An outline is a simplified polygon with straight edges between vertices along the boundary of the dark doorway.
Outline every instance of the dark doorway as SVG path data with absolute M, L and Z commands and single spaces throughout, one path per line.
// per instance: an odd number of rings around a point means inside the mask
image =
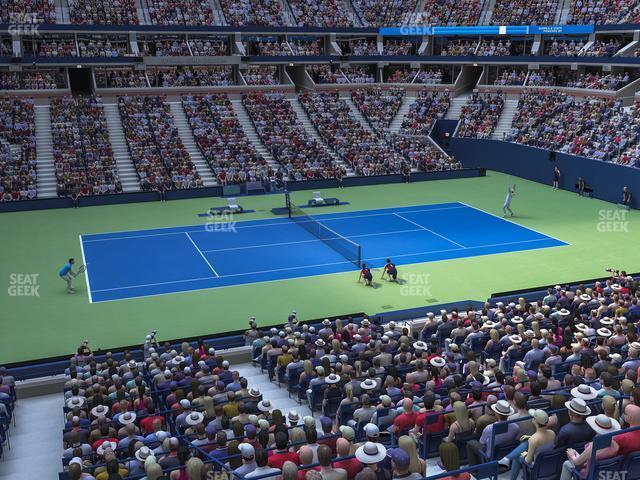
M 68 71 L 69 71 L 70 88 L 73 95 L 88 95 L 93 93 L 93 88 L 91 70 L 90 68 L 75 68 L 71 67 Z

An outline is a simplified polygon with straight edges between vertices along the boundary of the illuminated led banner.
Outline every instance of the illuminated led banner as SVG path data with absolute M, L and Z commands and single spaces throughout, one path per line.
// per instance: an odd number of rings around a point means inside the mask
M 430 35 L 443 36 L 463 36 L 486 35 L 531 35 L 540 34 L 544 35 L 555 34 L 590 34 L 594 32 L 594 25 L 545 25 L 541 26 L 533 25 L 531 26 L 477 26 L 443 27 L 415 26 L 389 27 L 381 28 L 379 32 L 380 36 L 426 36 Z

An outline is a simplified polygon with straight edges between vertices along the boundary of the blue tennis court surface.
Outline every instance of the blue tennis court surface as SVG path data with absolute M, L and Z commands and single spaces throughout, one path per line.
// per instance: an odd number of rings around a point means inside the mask
M 288 218 L 269 219 L 216 224 L 98 234 L 81 235 L 81 244 L 86 265 L 90 301 L 98 302 L 181 292 L 350 271 L 357 272 L 357 267 L 336 251 Z M 362 260 L 375 267 L 381 267 L 388 256 L 398 265 L 560 246 L 566 243 L 461 203 L 446 203 L 429 205 L 315 215 L 312 217 L 328 228 L 362 246 Z

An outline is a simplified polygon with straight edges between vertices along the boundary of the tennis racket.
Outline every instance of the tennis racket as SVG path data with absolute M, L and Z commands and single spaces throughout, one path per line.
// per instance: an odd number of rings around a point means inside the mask
M 78 274 L 84 273 L 86 269 L 85 265 L 81 265 L 78 270 Z

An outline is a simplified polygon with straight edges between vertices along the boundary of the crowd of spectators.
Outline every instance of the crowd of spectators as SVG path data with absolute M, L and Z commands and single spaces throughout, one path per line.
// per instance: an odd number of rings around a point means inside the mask
M 322 40 L 318 39 L 290 39 L 289 44 L 294 55 L 301 56 L 318 56 L 323 55 Z
M 278 0 L 220 0 L 220 4 L 222 8 L 227 24 L 236 26 L 249 25 L 274 26 L 281 26 L 287 24 L 284 20 L 281 5 Z
M 182 142 L 165 96 L 127 96 L 118 98 L 118 106 L 129 151 L 139 178 L 143 191 L 182 189 L 201 187 L 203 183 L 192 162 L 189 154 Z
M 556 39 L 550 42 L 545 42 L 543 50 L 544 55 L 553 56 L 573 57 L 578 56 L 579 52 L 583 49 L 586 44 L 586 42 L 582 40 L 577 41 L 573 40 L 569 41 L 559 41 Z
M 437 147 L 429 137 L 417 137 L 398 134 L 391 134 L 391 142 L 394 149 L 400 153 L 409 161 L 412 168 L 425 172 L 457 169 L 461 168 L 461 165 Z
M 370 84 L 376 82 L 375 77 L 370 67 L 364 66 L 354 65 L 349 66 L 345 66 L 341 67 L 341 72 L 346 76 L 350 83 L 359 84 Z
M 190 38 L 188 42 L 190 48 L 193 56 L 221 56 L 230 55 L 228 41 L 222 37 L 208 37 L 206 38 Z
M 583 53 L 584 56 L 595 57 L 611 57 L 615 55 L 620 48 L 622 48 L 622 44 L 619 40 L 615 39 L 611 39 L 608 41 L 604 41 L 598 40 L 594 41 L 592 45 Z
M 402 173 L 406 163 L 402 155 L 395 151 L 382 139 L 364 128 L 353 116 L 347 103 L 339 97 L 338 92 L 322 92 L 318 93 L 304 93 L 299 96 L 300 101 L 323 140 L 349 164 L 356 174 L 365 176 L 379 174 Z
M 183 97 L 182 103 L 197 145 L 203 156 L 215 174 L 218 184 L 223 185 L 244 183 L 248 181 L 265 180 L 274 175 L 270 170 L 266 160 L 259 154 L 247 137 L 234 111 L 232 104 L 226 94 L 213 94 L 202 96 L 187 95 Z
M 423 5 L 423 9 L 414 16 L 415 21 L 411 23 L 416 25 L 451 26 L 474 26 L 478 24 L 483 2 L 479 0 L 426 0 Z
M 151 21 L 153 25 L 206 26 L 215 25 L 214 16 L 210 2 L 201 0 L 147 0 L 148 10 Z
M 149 81 L 152 87 L 200 87 L 223 86 L 234 85 L 232 67 L 227 65 L 217 66 L 190 66 L 186 65 L 177 67 L 164 67 L 152 68 L 148 70 L 148 75 Z
M 508 40 L 504 41 L 497 41 L 493 40 L 489 41 L 485 40 L 481 41 L 476 53 L 477 56 L 511 56 L 511 42 Z
M 636 108 L 627 113 L 619 100 L 590 98 L 581 99 L 561 92 L 542 92 L 536 93 L 527 93 L 522 95 L 519 101 L 517 112 L 513 119 L 511 131 L 506 140 L 570 154 L 608 161 L 614 160 L 619 153 L 638 143 L 638 132 L 640 132 L 640 117 Z
M 245 42 L 245 50 L 259 56 L 291 56 L 292 52 L 286 41 L 260 41 L 258 42 L 252 42 L 251 46 L 254 47 L 249 51 L 248 46 Z
M 6 96 L 0 99 L 0 201 L 12 201 L 28 199 L 33 199 L 37 197 L 37 169 L 34 103 L 32 99 L 10 98 Z
M 278 66 L 274 65 L 255 65 L 249 67 L 243 74 L 244 79 L 248 85 L 275 85 L 280 84 L 278 69 Z
M 529 72 L 529 76 L 527 80 L 527 86 L 543 86 L 547 87 L 556 85 L 556 75 L 552 69 L 540 69 L 538 70 L 532 70 Z
M 51 131 L 53 142 L 53 158 L 55 169 L 58 196 L 75 198 L 79 196 L 121 193 L 122 189 L 119 179 L 118 172 L 111 145 L 101 97 L 88 96 L 75 98 L 71 97 L 53 98 L 50 103 Z
M 520 68 L 515 68 L 511 69 L 507 69 L 498 73 L 496 78 L 493 82 L 494 85 L 503 86 L 517 86 L 524 85 L 527 74 L 527 70 Z
M 312 65 L 308 71 L 314 82 L 318 84 L 343 84 L 350 83 L 340 69 L 333 69 L 331 65 Z
M 387 133 L 390 125 L 402 104 L 405 93 L 404 89 L 398 88 L 383 89 L 380 87 L 370 87 L 366 88 L 360 88 L 351 92 L 351 99 L 375 132 L 379 135 Z
M 630 81 L 630 77 L 628 73 L 610 74 L 606 74 L 582 72 L 580 73 L 572 72 L 572 74 L 565 76 L 562 81 L 562 85 L 568 87 L 601 90 L 617 90 L 628 84 Z
M 0 38 L 0 55 L 5 56 L 13 56 L 13 43 L 11 39 L 10 38 L 2 37 L 4 38 Z
M 278 93 L 257 93 L 243 95 L 243 102 L 261 140 L 276 160 L 283 166 L 286 176 L 291 180 L 306 180 L 343 177 L 346 173 L 339 165 L 335 164 L 324 146 L 308 134 L 293 109 L 291 104 L 284 94 Z
M 213 348 L 203 341 L 161 344 L 150 334 L 144 342 L 142 362 L 127 350 L 120 358 L 110 352 L 97 357 L 83 344 L 69 360 L 64 387 L 64 461 L 71 479 L 137 477 L 199 480 L 216 475 L 315 480 L 328 479 L 418 479 L 426 477 L 426 455 L 440 455 L 439 467 L 451 473 L 465 463 L 472 466 L 493 460 L 514 479 L 521 477 L 521 458 L 530 466 L 537 461 L 556 461 L 555 456 L 538 459 L 542 453 L 561 452 L 555 479 L 569 480 L 574 472 L 584 479 L 596 472 L 597 463 L 616 458 L 631 468 L 640 448 L 640 388 L 638 384 L 640 345 L 636 324 L 640 318 L 637 280 L 620 270 L 609 279 L 575 287 L 557 285 L 532 302 L 521 297 L 509 302 L 486 302 L 479 309 L 454 307 L 427 313 L 422 328 L 381 323 L 377 318 L 345 318 L 310 326 L 290 320 L 280 329 L 259 329 L 254 320 L 244 335 L 254 361 L 314 412 L 321 411 L 320 419 L 300 415 L 297 410 L 281 411 Z M 0 392 L 6 396 L 13 379 L 3 370 Z M 596 451 L 596 437 L 611 433 L 607 446 Z M 468 472 L 447 479 L 470 479 Z
M 137 14 L 137 6 L 135 0 L 68 0 L 70 22 L 74 24 L 93 25 L 139 25 L 139 20 Z
M 179 38 L 181 39 L 165 40 L 156 40 L 138 41 L 138 45 L 141 47 L 140 51 L 143 56 L 189 56 L 191 55 L 188 44 L 185 38 Z
M 6 24 L 55 24 L 56 20 L 55 0 L 4 0 L 0 5 L 0 22 Z
M 388 40 L 383 42 L 383 55 L 396 55 L 405 56 L 414 53 L 414 49 L 415 43 L 410 41 L 396 40 Z
M 116 57 L 128 55 L 128 42 L 125 40 L 120 41 L 114 40 L 113 42 L 108 39 L 90 38 L 92 39 L 78 39 L 78 46 L 81 57 Z
M 72 38 L 51 39 L 51 40 L 35 37 L 31 38 L 24 38 L 22 44 L 22 52 L 23 56 L 65 57 L 72 56 L 77 56 L 78 52 L 77 52 L 75 40 Z
M 504 98 L 503 94 L 481 93 L 473 92 L 467 100 L 466 104 L 462 107 L 460 115 L 460 121 L 457 128 L 456 136 L 463 138 L 490 138 L 497 124 L 504 105 Z
M 554 24 L 558 5 L 558 0 L 496 0 L 493 10 L 490 22 L 491 25 L 550 25 Z
M 567 24 L 593 24 L 598 25 L 605 24 L 628 23 L 637 23 L 639 2 L 635 0 L 572 0 L 569 6 L 569 13 L 567 20 Z
M 288 0 L 291 9 L 296 21 L 299 26 L 315 26 L 331 28 L 336 27 L 350 27 L 355 24 L 354 20 L 340 0 Z
M 408 25 L 411 17 L 416 8 L 417 4 L 417 0 L 351 0 L 356 12 L 364 25 L 372 27 L 389 26 L 397 26 Z
M 413 102 L 404 118 L 400 128 L 399 133 L 403 135 L 407 135 L 428 136 L 436 120 L 444 118 L 450 106 L 450 96 L 448 91 L 439 93 L 433 92 L 421 91 Z
M 112 69 L 106 68 L 96 68 L 94 72 L 96 84 L 97 88 L 144 88 L 149 86 L 144 70 L 136 70 L 132 68 L 116 68 Z
M 443 83 L 443 71 L 436 67 L 431 67 L 429 68 L 422 68 L 417 72 L 416 77 L 414 83 L 421 84 L 439 84 Z
M 59 72 L 42 70 L 34 71 L 23 70 L 18 72 L 0 71 L 0 90 L 28 90 L 61 89 L 66 88 L 66 83 L 63 76 Z
M 339 41 L 338 44 L 341 50 L 342 55 L 361 56 L 376 56 L 381 54 L 378 50 L 377 42 L 373 40 L 360 39 L 356 41 Z
M 414 80 L 419 70 L 408 68 L 404 66 L 395 66 L 390 68 L 390 72 L 387 78 L 386 83 L 412 83 Z
M 443 46 L 441 53 L 442 56 L 470 56 L 475 55 L 476 49 L 478 45 L 478 42 L 471 41 L 467 40 L 452 40 L 447 42 L 445 46 Z

